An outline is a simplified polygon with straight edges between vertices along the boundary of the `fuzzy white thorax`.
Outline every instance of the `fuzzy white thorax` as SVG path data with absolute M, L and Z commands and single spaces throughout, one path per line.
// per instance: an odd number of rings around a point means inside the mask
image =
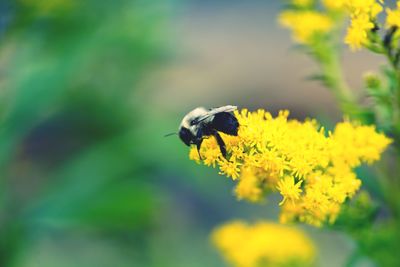
M 192 121 L 197 118 L 207 115 L 209 111 L 203 107 L 198 107 L 186 114 L 182 120 L 181 125 L 180 123 L 180 128 L 183 127 L 189 129 L 190 131 L 192 127 L 193 128 L 194 125 L 190 125 L 191 121 Z

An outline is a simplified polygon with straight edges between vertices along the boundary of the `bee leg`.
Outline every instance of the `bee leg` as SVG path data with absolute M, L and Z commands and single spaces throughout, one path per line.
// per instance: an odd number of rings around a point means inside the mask
M 223 140 L 217 131 L 216 130 L 213 134 L 216 139 L 217 142 L 219 146 L 221 152 L 224 158 L 226 158 L 226 148 L 225 144 Z
M 202 160 L 202 155 L 201 157 L 200 151 L 201 145 L 203 141 L 203 139 L 199 139 L 196 144 L 197 149 L 200 160 Z
M 201 145 L 203 141 L 203 133 L 202 129 L 199 129 L 197 132 L 196 138 L 195 138 L 194 142 L 196 145 L 198 153 L 200 160 L 202 160 L 202 157 L 200 153 Z

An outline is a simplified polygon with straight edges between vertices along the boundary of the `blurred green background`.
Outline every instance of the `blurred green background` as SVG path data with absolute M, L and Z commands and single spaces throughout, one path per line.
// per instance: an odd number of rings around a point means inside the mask
M 290 47 L 289 34 L 275 24 L 281 2 L 277 1 L 208 1 L 118 0 L 110 1 L 88 0 L 0 0 L 0 203 L 0 267 L 141 266 L 167 267 L 226 266 L 210 244 L 208 235 L 214 227 L 230 219 L 238 218 L 252 221 L 264 218 L 277 220 L 277 205 L 255 205 L 236 201 L 231 192 L 233 183 L 213 170 L 198 166 L 187 158 L 188 150 L 177 137 L 163 138 L 165 134 L 176 130 L 184 114 L 197 106 L 213 107 L 232 104 L 253 109 L 261 107 L 274 111 L 290 108 L 293 117 L 316 116 L 328 122 L 336 122 L 341 116 L 328 92 L 320 85 L 303 79 L 316 68 L 308 60 Z M 339 233 L 308 228 L 320 251 L 318 266 L 341 266 L 354 247 L 349 238 Z M 363 53 L 345 54 L 346 68 L 352 84 L 356 86 L 361 73 L 378 65 L 377 59 Z M 367 258 L 362 266 L 371 266 Z M 280 200 L 271 198 L 270 202 L 276 203 Z

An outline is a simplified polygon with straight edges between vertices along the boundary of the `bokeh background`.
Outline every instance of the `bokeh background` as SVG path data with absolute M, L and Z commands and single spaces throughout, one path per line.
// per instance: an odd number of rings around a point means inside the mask
M 280 200 L 272 197 L 263 206 L 236 201 L 232 194 L 232 182 L 211 169 L 197 165 L 188 159 L 188 148 L 175 136 L 164 138 L 165 134 L 176 131 L 183 116 L 197 106 L 214 107 L 230 104 L 251 109 L 264 108 L 274 113 L 281 109 L 290 109 L 293 118 L 316 117 L 329 126 L 342 118 L 332 97 L 322 85 L 308 79 L 318 69 L 291 44 L 289 33 L 277 26 L 276 17 L 282 5 L 282 1 L 122 0 L 106 1 L 90 0 L 0 0 L 0 266 L 36 267 L 105 266 L 181 267 L 226 266 L 209 241 L 209 233 L 214 227 L 231 219 L 255 221 L 262 219 L 277 220 L 277 205 L 267 205 Z M 350 238 L 338 232 L 303 227 L 312 237 L 319 249 L 318 266 L 342 266 L 355 247 Z M 354 88 L 360 87 L 361 73 L 378 68 L 380 61 L 370 54 L 345 52 L 343 57 L 347 78 Z M 366 258 L 359 266 L 374 266 Z

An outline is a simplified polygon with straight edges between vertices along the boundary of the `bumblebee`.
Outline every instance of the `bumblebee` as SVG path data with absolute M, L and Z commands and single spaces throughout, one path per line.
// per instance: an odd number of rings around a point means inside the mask
M 222 138 L 218 132 L 220 132 L 237 137 L 239 125 L 237 118 L 231 113 L 238 108 L 236 106 L 228 105 L 217 108 L 213 108 L 208 110 L 202 107 L 196 108 L 185 115 L 179 127 L 179 138 L 188 146 L 195 144 L 200 156 L 200 151 L 201 145 L 204 139 L 213 136 L 216 140 L 223 156 L 226 158 L 226 147 Z

